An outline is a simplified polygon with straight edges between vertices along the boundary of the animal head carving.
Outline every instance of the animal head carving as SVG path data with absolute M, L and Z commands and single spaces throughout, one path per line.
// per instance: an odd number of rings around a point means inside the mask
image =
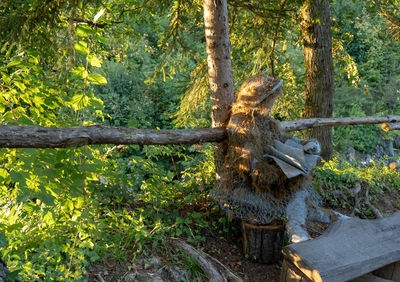
M 241 87 L 234 102 L 233 107 L 233 113 L 238 111 L 240 112 L 248 110 L 249 111 L 255 111 L 263 115 L 268 115 L 274 102 L 276 97 L 282 93 L 282 80 L 272 78 L 263 74 L 259 74 L 245 82 Z

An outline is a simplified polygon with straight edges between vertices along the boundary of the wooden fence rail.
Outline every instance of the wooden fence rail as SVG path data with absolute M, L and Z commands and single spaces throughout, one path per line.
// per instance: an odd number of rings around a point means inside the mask
M 217 128 L 170 130 L 138 129 L 99 125 L 65 128 L 32 126 L 0 125 L 0 148 L 56 148 L 77 147 L 86 145 L 105 144 L 125 145 L 134 144 L 144 145 L 195 144 L 209 142 L 221 142 L 227 137 L 226 129 L 222 127 Z M 291 121 L 285 121 L 280 123 L 284 131 L 296 131 L 314 127 L 325 127 L 366 124 L 375 124 L 400 122 L 400 116 L 378 116 L 374 117 L 359 117 L 337 118 L 316 118 Z

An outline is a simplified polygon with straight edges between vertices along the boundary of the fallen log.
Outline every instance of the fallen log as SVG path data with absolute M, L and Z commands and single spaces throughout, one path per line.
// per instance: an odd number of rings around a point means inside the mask
M 382 123 L 381 125 L 381 129 L 386 132 L 393 130 L 400 130 L 400 123 L 398 122 L 394 122 L 396 123 Z
M 0 125 L 0 148 L 58 148 L 77 147 L 87 145 L 104 144 L 127 145 L 131 144 L 148 145 L 189 144 L 195 144 L 207 142 L 220 142 L 226 138 L 226 132 L 225 128 L 188 129 L 189 130 L 161 130 L 128 128 L 99 125 L 65 128 L 30 126 Z
M 343 126 L 352 125 L 371 124 L 392 123 L 396 122 L 400 122 L 400 115 L 389 115 L 387 116 L 376 116 L 356 117 L 334 118 L 317 118 L 303 119 L 292 121 L 284 121 L 280 123 L 282 127 L 285 131 L 295 131 L 302 130 L 315 127 L 326 127 Z

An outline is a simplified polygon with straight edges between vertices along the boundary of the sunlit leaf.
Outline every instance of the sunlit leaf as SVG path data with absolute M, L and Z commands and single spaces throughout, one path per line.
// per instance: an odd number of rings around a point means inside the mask
M 83 67 L 81 66 L 71 71 L 72 74 L 79 77 L 83 79 L 86 79 L 88 77 L 88 73 L 86 69 Z
M 29 56 L 28 62 L 32 64 L 33 64 L 37 65 L 39 62 L 40 61 L 36 58 L 38 57 L 33 56 Z
M 94 29 L 93 31 L 89 26 L 83 25 L 79 25 L 81 26 L 78 26 L 76 30 L 76 34 L 81 37 L 87 37 L 95 33 Z
M 80 41 L 74 45 L 74 49 L 80 53 L 85 55 L 89 54 L 90 51 L 87 46 L 87 43 L 83 41 Z
M 97 73 L 91 73 L 88 75 L 88 79 L 91 83 L 96 84 L 107 84 L 107 82 L 106 78 L 101 75 Z
M 26 86 L 22 83 L 18 81 L 14 81 L 14 85 L 18 87 L 21 91 L 24 91 L 26 88 Z
M 95 108 L 101 108 L 99 109 L 103 108 L 104 103 L 103 102 L 101 99 L 94 97 L 92 98 L 91 98 L 89 102 L 90 106 L 94 107 Z
M 12 60 L 9 64 L 8 62 L 7 67 L 10 67 L 15 66 L 21 64 L 21 60 L 19 59 L 17 60 Z
M 88 62 L 94 67 L 101 67 L 101 60 L 94 54 L 89 54 L 87 57 Z
M 82 94 L 78 94 L 74 96 L 73 97 L 71 101 L 72 106 L 74 110 L 79 110 L 85 108 L 88 104 L 89 99 L 86 95 Z

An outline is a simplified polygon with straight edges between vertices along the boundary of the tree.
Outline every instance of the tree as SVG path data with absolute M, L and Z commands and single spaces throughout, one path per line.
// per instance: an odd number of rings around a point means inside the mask
M 305 89 L 306 99 L 303 114 L 303 118 L 324 117 L 332 117 L 333 109 L 334 85 L 333 60 L 332 57 L 332 47 L 331 24 L 329 6 L 329 0 L 308 0 L 303 3 L 301 11 L 302 20 L 301 25 L 304 49 L 306 78 Z M 306 133 L 306 136 L 316 138 L 321 143 L 322 151 L 322 155 L 324 159 L 329 159 L 332 154 L 332 132 L 331 128 L 314 128 Z
M 228 23 L 227 0 L 204 0 L 203 2 L 207 55 L 209 81 L 211 92 L 211 105 L 212 127 L 217 127 L 226 126 L 230 115 L 231 106 L 234 99 L 233 86 L 232 70 L 230 52 L 230 45 Z M 227 143 L 223 142 L 215 145 L 214 150 L 215 162 L 217 177 L 217 182 L 220 176 L 220 171 L 222 163 L 227 147 Z

